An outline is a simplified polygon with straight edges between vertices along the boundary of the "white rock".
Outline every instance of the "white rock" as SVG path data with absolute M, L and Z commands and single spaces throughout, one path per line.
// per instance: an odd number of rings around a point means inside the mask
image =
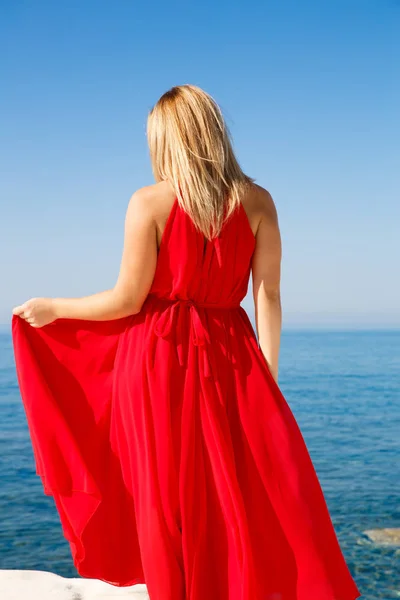
M 387 545 L 400 545 L 400 528 L 384 528 L 380 529 L 376 529 L 366 530 L 363 533 L 369 537 L 369 539 L 378 544 Z
M 65 578 L 50 572 L 29 570 L 0 570 L 0 600 L 108 600 L 128 598 L 130 600 L 148 600 L 146 586 L 142 584 L 125 587 L 117 587 L 95 579 L 77 578 Z

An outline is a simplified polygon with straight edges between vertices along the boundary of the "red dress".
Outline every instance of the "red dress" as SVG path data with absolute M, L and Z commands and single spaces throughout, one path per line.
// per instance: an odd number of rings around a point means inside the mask
M 100 579 L 121 587 L 146 582 L 150 600 L 354 600 L 361 595 L 351 575 L 340 548 L 317 475 L 295 418 L 268 368 L 249 318 L 240 304 L 247 291 L 255 240 L 242 205 L 225 224 L 219 237 L 204 247 L 203 238 L 175 199 L 163 234 L 153 285 L 140 313 L 125 318 L 102 322 L 60 319 L 42 328 L 33 328 L 20 317 L 12 317 L 13 339 L 18 379 L 31 437 L 37 473 L 41 477 L 46 495 L 53 495 L 77 571 L 81 576 Z

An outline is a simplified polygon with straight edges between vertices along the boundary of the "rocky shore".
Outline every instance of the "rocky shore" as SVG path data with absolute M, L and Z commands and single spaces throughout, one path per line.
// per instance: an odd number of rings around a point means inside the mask
M 65 578 L 50 572 L 29 570 L 0 570 L 0 600 L 112 600 L 116 599 L 143 600 L 149 600 L 145 585 L 138 585 L 121 588 L 116 587 L 98 580 L 78 578 Z
M 0 600 L 111 600 L 115 599 L 148 600 L 146 586 L 142 584 L 123 588 L 116 587 L 98 580 L 81 578 L 65 578 L 50 572 L 29 570 L 0 570 Z M 386 546 L 400 546 L 400 528 L 366 529 L 363 533 L 371 543 Z

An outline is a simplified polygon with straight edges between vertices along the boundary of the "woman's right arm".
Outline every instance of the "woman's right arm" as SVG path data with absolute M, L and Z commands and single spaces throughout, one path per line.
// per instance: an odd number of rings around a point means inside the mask
M 278 369 L 282 318 L 280 288 L 282 250 L 277 211 L 270 193 L 260 187 L 259 195 L 260 219 L 256 235 L 256 246 L 253 257 L 252 266 L 253 295 L 255 308 L 255 319 L 259 346 L 267 362 L 272 375 L 278 384 Z

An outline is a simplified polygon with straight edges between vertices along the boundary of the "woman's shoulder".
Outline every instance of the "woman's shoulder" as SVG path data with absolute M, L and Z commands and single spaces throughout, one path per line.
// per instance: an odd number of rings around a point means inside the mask
M 242 203 L 245 210 L 254 233 L 256 233 L 261 222 L 262 221 L 268 221 L 272 223 L 277 222 L 277 211 L 275 203 L 270 192 L 265 188 L 253 182 L 252 184 L 247 187 L 242 199 Z
M 132 195 L 130 199 L 133 203 L 137 203 L 139 206 L 141 203 L 153 206 L 157 206 L 157 204 L 162 204 L 163 200 L 174 197 L 174 190 L 168 181 L 162 181 L 138 188 Z
M 128 211 L 135 213 L 138 218 L 141 217 L 151 219 L 157 231 L 157 239 L 161 239 L 162 233 L 173 205 L 176 195 L 171 185 L 168 181 L 162 181 L 150 185 L 141 187 L 134 192 L 131 197 L 129 203 Z
M 166 181 L 156 183 L 139 188 L 131 195 L 129 203 L 135 211 L 143 211 L 153 215 L 156 220 L 160 217 L 169 212 L 170 207 L 171 208 L 175 198 L 175 194 L 171 185 Z

